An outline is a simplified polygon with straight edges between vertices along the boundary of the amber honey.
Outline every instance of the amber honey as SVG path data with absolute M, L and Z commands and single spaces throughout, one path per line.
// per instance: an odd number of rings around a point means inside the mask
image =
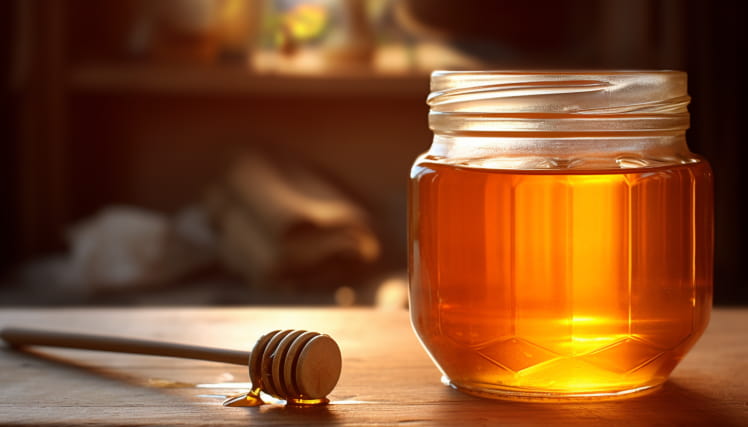
M 712 191 L 710 166 L 702 159 L 656 167 L 593 169 L 508 170 L 451 165 L 423 155 L 411 171 L 409 222 L 412 324 L 424 345 L 452 386 L 475 394 L 513 397 L 615 396 L 647 389 L 661 384 L 705 329 L 711 305 L 712 247 Z

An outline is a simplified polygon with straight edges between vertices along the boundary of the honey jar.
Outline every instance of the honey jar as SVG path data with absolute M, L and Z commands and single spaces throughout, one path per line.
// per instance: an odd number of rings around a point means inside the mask
M 707 327 L 712 299 L 713 239 L 712 173 L 707 160 L 690 152 L 684 135 L 689 123 L 686 73 L 672 71 L 527 72 L 437 71 L 431 77 L 429 125 L 435 135 L 430 149 L 416 160 L 410 173 L 408 221 L 411 320 L 418 337 L 452 388 L 484 397 L 525 400 L 618 398 L 652 390 L 661 385 Z

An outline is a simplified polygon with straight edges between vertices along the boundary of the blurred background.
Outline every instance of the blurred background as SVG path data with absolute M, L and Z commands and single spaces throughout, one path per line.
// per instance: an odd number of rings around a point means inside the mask
M 735 3 L 692 0 L 507 1 L 447 0 L 9 0 L 0 3 L 0 54 L 3 66 L 0 162 L 0 269 L 0 305 L 83 304 L 355 304 L 402 305 L 406 283 L 406 182 L 410 164 L 431 142 L 425 102 L 430 72 L 435 69 L 518 68 L 619 68 L 677 69 L 687 71 L 692 99 L 689 146 L 712 162 L 716 181 L 715 303 L 725 305 L 748 304 L 747 276 L 740 269 L 745 231 L 744 175 L 745 131 L 737 122 L 746 118 L 744 78 L 738 80 L 738 58 L 744 37 Z

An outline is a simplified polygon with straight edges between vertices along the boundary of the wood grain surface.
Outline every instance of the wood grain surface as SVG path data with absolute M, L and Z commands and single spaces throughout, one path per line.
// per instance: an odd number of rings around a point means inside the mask
M 228 408 L 221 405 L 224 398 L 247 390 L 248 370 L 240 366 L 189 360 L 40 347 L 22 352 L 0 345 L 0 424 L 23 425 L 285 425 L 342 424 L 365 425 L 415 424 L 482 425 L 687 425 L 748 426 L 748 333 L 748 309 L 719 309 L 714 312 L 709 329 L 659 392 L 623 401 L 578 403 L 524 403 L 486 400 L 462 394 L 440 384 L 438 372 L 412 333 L 407 312 L 363 309 L 237 308 L 152 308 L 18 309 L 0 310 L 0 328 L 11 325 L 142 338 L 246 350 L 265 332 L 280 328 L 313 330 L 330 334 L 339 342 L 343 355 L 343 370 L 338 386 L 330 395 L 331 405 L 311 408 L 293 408 L 277 403 L 251 408 Z

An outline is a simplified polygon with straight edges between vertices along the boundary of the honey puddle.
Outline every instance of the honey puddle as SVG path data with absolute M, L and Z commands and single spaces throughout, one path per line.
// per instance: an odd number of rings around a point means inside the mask
M 223 401 L 223 406 L 232 407 L 254 407 L 266 404 L 285 404 L 288 406 L 303 407 L 322 406 L 330 403 L 329 399 L 325 398 L 317 399 L 288 399 L 287 401 L 274 398 L 261 392 L 260 388 L 255 388 L 250 391 L 229 397 Z M 263 394 L 265 397 L 263 400 Z
M 225 398 L 222 404 L 228 407 L 255 407 L 267 404 L 284 405 L 299 407 L 307 407 L 322 406 L 331 403 L 328 398 L 314 399 L 296 399 L 282 400 L 262 392 L 261 388 L 254 388 L 251 383 L 234 382 L 214 383 L 207 383 L 195 384 L 159 378 L 150 378 L 146 381 L 148 386 L 159 388 L 190 388 L 213 389 L 250 389 L 249 392 L 226 396 L 220 394 L 200 395 L 204 397 L 219 398 Z M 367 403 L 367 402 L 347 400 L 331 402 L 335 404 L 344 404 Z

